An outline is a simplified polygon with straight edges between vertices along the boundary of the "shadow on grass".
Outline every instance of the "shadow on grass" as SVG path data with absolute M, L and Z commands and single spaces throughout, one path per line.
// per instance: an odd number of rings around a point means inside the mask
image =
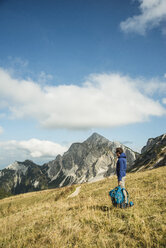
M 113 206 L 109 207 L 105 205 L 95 205 L 91 206 L 85 206 L 87 207 L 81 206 L 76 206 L 68 208 L 68 211 L 75 210 L 83 209 L 84 208 L 92 210 L 99 210 L 105 212 L 107 212 L 113 209 Z
M 109 206 L 103 205 L 96 205 L 87 207 L 88 209 L 95 210 L 99 210 L 105 212 L 107 212 L 113 209 L 113 206 L 107 207 Z

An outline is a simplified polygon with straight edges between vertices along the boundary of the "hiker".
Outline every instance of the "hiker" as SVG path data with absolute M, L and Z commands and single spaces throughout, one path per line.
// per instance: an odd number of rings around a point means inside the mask
M 121 188 L 125 188 L 126 171 L 127 165 L 126 160 L 126 156 L 121 147 L 117 147 L 119 148 L 116 148 L 116 154 L 118 158 L 117 164 L 116 167 L 116 172 L 118 179 L 118 184 Z M 127 195 L 125 190 L 123 190 L 123 192 L 125 199 L 125 206 L 128 207 Z

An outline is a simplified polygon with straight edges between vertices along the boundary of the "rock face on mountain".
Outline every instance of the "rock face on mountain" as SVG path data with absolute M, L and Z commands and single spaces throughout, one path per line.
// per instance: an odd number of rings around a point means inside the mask
M 127 161 L 128 169 L 131 169 L 135 160 L 139 155 L 133 151 L 129 148 L 123 145 L 118 142 L 112 142 L 108 140 L 102 136 L 96 133 L 95 133 L 82 143 L 76 143 L 72 144 L 68 151 L 62 156 L 58 155 L 54 161 L 52 161 L 41 166 L 35 164 L 31 161 L 27 160 L 23 162 L 16 162 L 10 165 L 0 172 L 0 188 L 2 188 L 6 191 L 15 194 L 21 193 L 48 188 L 61 187 L 77 183 L 92 182 L 100 179 L 104 177 L 109 176 L 115 173 L 116 162 L 117 160 L 116 156 L 115 151 L 117 147 L 122 147 L 127 157 Z
M 65 186 L 71 184 L 87 182 L 91 182 L 110 175 L 115 173 L 116 161 L 116 156 L 115 151 L 117 147 L 121 146 L 124 150 L 127 156 L 127 160 L 128 168 L 132 167 L 133 163 L 137 156 L 137 154 L 130 149 L 126 147 L 118 142 L 112 142 L 108 140 L 102 136 L 96 133 L 95 132 L 92 136 L 82 143 L 76 143 L 72 144 L 68 151 L 62 156 L 59 155 L 55 160 L 44 165 L 47 174 L 50 179 L 49 185 L 60 187 Z
M 28 192 L 36 190 L 43 189 L 47 187 L 48 181 L 47 175 L 45 175 L 42 171 L 42 167 L 36 164 L 29 160 L 27 160 L 23 162 L 15 162 L 11 164 L 1 171 L 0 172 L 0 189 L 2 189 L 12 194 L 16 194 Z
M 165 166 L 166 164 L 166 134 L 163 134 L 163 135 L 153 138 L 148 139 L 146 146 L 143 147 L 141 151 L 141 155 L 135 160 L 133 167 L 131 170 L 132 172 L 139 171 L 156 168 L 160 166 Z

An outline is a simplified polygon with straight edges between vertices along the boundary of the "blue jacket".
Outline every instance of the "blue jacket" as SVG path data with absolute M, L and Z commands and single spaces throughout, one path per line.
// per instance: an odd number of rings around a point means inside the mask
M 116 167 L 116 172 L 118 179 L 118 181 L 121 181 L 122 179 L 122 177 L 126 176 L 126 167 L 127 169 L 126 157 L 125 153 L 121 153 L 120 157 L 118 159 Z

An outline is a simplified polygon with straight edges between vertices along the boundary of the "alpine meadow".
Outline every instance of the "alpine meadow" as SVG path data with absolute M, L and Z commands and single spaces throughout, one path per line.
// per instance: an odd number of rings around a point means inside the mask
M 80 192 L 74 197 L 67 197 L 75 191 L 77 185 L 73 185 L 58 189 L 53 189 L 23 194 L 3 199 L 0 202 L 0 234 L 0 247 L 5 248 L 67 248 L 117 248 L 134 247 L 147 248 L 151 247 L 158 248 L 164 248 L 166 243 L 166 208 L 165 210 L 166 200 L 165 193 L 166 187 L 165 183 L 166 171 L 166 167 L 159 167 L 159 168 L 142 172 L 130 173 L 127 174 L 127 182 L 126 187 L 130 194 L 130 198 L 134 203 L 134 207 L 123 209 L 113 207 L 109 195 L 109 190 L 113 188 L 117 185 L 116 176 L 109 177 L 98 182 L 81 184 Z

